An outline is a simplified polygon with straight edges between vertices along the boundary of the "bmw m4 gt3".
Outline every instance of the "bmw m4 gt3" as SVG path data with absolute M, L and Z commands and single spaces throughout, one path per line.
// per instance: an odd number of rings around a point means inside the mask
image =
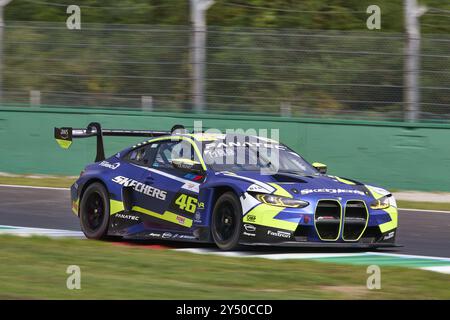
M 87 165 L 71 188 L 72 211 L 79 217 L 81 228 L 87 238 L 102 239 L 114 236 L 126 239 L 161 239 L 196 242 L 212 242 L 224 250 L 232 250 L 241 245 L 308 246 L 343 247 L 380 247 L 395 246 L 397 227 L 397 210 L 395 198 L 386 190 L 350 179 L 326 174 L 326 166 L 319 163 L 310 163 L 288 147 L 273 140 L 255 136 L 199 133 L 189 133 L 178 125 L 170 131 L 138 130 L 118 130 L 102 129 L 99 123 L 92 123 L 85 129 L 65 128 L 55 128 L 55 139 L 64 148 L 68 148 L 74 138 L 96 137 L 97 141 L 97 155 L 94 163 Z M 104 157 L 103 136 L 142 136 L 148 139 L 116 153 L 108 158 Z M 278 154 L 276 170 L 270 170 L 274 165 L 267 155 L 260 153 L 261 145 Z

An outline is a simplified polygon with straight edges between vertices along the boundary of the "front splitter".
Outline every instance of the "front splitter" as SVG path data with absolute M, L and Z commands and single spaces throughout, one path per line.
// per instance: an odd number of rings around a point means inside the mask
M 268 243 L 262 243 L 256 242 L 252 243 L 242 242 L 241 245 L 256 246 L 260 246 L 283 247 L 296 247 L 319 248 L 339 248 L 368 249 L 383 248 L 402 247 L 404 246 L 394 243 L 346 243 L 310 242 L 285 241 L 286 242 Z

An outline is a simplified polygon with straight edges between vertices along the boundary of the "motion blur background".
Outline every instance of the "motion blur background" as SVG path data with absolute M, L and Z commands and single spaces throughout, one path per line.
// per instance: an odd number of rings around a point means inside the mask
M 216 0 L 205 12 L 205 26 L 193 8 L 205 1 L 171 0 L 78 0 L 14 0 L 5 7 L 2 45 L 0 141 L 8 151 L 0 162 L 0 172 L 75 174 L 93 158 L 93 144 L 89 143 L 74 147 L 69 159 L 50 140 L 53 126 L 85 126 L 92 120 L 100 121 L 107 127 L 168 129 L 176 122 L 192 127 L 193 120 L 204 120 L 206 125 L 221 128 L 248 127 L 281 129 L 280 139 L 309 159 L 328 163 L 330 172 L 396 188 L 450 191 L 450 151 L 448 147 L 450 136 L 450 3 L 442 0 L 362 0 Z M 66 8 L 73 3 L 81 8 L 81 30 L 68 30 Z M 381 29 L 369 30 L 365 22 L 372 15 L 366 11 L 371 4 L 381 8 Z M 127 144 L 121 141 L 108 144 L 110 153 Z M 421 11 L 421 15 L 407 20 L 416 11 Z M 413 32 L 416 23 L 419 33 Z

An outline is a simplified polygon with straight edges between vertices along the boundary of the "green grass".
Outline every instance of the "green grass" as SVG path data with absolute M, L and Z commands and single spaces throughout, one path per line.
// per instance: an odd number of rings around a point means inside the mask
M 76 179 L 75 177 L 69 177 L 65 176 L 57 177 L 48 177 L 44 176 L 37 178 L 25 176 L 0 176 L 0 184 L 22 185 L 33 186 L 56 187 L 61 187 L 68 188 L 73 184 Z
M 0 252 L 2 269 L 0 273 L 0 299 L 148 299 L 450 299 L 450 292 L 448 284 L 449 276 L 431 272 L 404 268 L 382 267 L 381 290 L 367 290 L 366 285 L 367 277 L 366 266 L 354 266 L 308 261 L 295 261 L 291 260 L 277 261 L 253 258 L 235 258 L 199 255 L 165 250 L 158 250 L 141 247 L 125 247 L 112 243 L 67 239 L 50 239 L 41 237 L 23 238 L 8 236 L 0 236 Z M 66 285 L 66 268 L 70 265 L 78 265 L 81 269 L 81 290 L 67 290 Z
M 450 211 L 450 203 L 427 202 L 425 202 L 407 201 L 397 200 L 397 204 L 399 208 L 419 209 L 432 210 L 437 210 Z

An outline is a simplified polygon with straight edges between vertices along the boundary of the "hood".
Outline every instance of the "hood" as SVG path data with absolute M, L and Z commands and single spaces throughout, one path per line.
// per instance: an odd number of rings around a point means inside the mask
M 251 191 L 263 191 L 259 188 L 264 188 L 265 184 L 276 188 L 277 186 L 281 187 L 288 192 L 295 198 L 311 195 L 322 195 L 326 194 L 330 195 L 357 196 L 370 196 L 371 194 L 367 187 L 363 184 L 357 181 L 334 176 L 324 175 L 300 175 L 289 173 L 278 173 L 271 175 L 263 175 L 255 171 L 241 171 L 233 174 L 237 179 L 241 178 L 251 182 L 251 180 L 255 180 L 255 184 L 250 186 L 248 190 Z M 257 182 L 263 183 L 259 185 Z

